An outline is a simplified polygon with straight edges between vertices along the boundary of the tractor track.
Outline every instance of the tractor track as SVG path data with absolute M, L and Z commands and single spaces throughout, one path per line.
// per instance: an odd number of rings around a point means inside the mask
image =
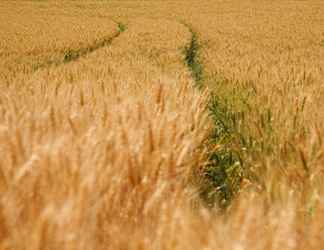
M 116 33 L 111 36 L 102 38 L 97 42 L 86 47 L 85 47 L 78 49 L 72 49 L 65 52 L 63 56 L 59 59 L 53 60 L 49 60 L 43 63 L 38 64 L 34 66 L 34 72 L 39 70 L 40 69 L 55 66 L 57 66 L 75 61 L 82 57 L 84 57 L 103 47 L 108 46 L 113 42 L 113 40 L 120 36 L 126 29 L 126 25 L 120 22 L 116 22 L 118 29 Z
M 231 144 L 232 140 L 235 136 L 227 125 L 229 121 L 228 109 L 224 108 L 224 103 L 219 102 L 219 99 L 216 93 L 211 92 L 207 107 L 210 117 L 213 123 L 212 131 L 207 140 L 203 146 L 208 149 L 207 156 L 208 162 L 203 168 L 202 173 L 197 173 L 198 185 L 200 196 L 206 203 L 208 206 L 212 207 L 216 204 L 222 208 L 226 208 L 239 190 L 243 174 L 243 163 L 239 152 L 233 149 Z M 203 89 L 206 82 L 203 64 L 201 63 L 200 54 L 201 45 L 199 43 L 199 39 L 198 35 L 190 25 L 183 22 L 179 22 L 186 26 L 191 34 L 191 40 L 184 49 L 185 63 L 190 71 L 196 87 L 200 89 Z M 217 145 L 222 145 L 219 147 L 214 147 Z

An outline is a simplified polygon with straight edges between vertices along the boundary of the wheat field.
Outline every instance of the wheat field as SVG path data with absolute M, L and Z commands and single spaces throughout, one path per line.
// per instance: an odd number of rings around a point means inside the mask
M 323 249 L 324 243 L 324 143 L 324 2 L 320 0 L 298 0 L 273 1 L 263 0 L 167 1 L 157 0 L 89 1 L 12 1 L 2 0 L 0 7 L 0 249 L 7 250 L 65 249 L 78 250 L 106 249 L 119 250 L 226 250 L 294 250 Z

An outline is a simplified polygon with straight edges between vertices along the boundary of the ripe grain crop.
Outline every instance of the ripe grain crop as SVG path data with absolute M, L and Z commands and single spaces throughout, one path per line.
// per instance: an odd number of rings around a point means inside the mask
M 323 183 L 323 112 L 324 46 L 324 4 L 318 0 L 302 1 L 231 0 L 227 1 L 177 1 L 1 1 L 0 9 L 0 248 L 8 250 L 29 249 L 174 249 L 180 250 L 215 249 L 322 249 L 324 224 Z

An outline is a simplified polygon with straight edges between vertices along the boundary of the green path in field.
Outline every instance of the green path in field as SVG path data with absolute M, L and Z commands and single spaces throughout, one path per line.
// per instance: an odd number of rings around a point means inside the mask
M 231 110 L 226 108 L 226 104 L 219 100 L 216 93 L 211 92 L 208 107 L 208 111 L 210 116 L 213 121 L 213 128 L 209 137 L 204 146 L 208 148 L 208 161 L 206 166 L 204 166 L 202 173 L 197 173 L 198 183 L 198 189 L 203 200 L 206 201 L 208 206 L 213 206 L 217 204 L 221 207 L 226 208 L 239 190 L 241 181 L 243 177 L 243 163 L 241 159 L 239 150 L 235 150 L 232 145 L 234 134 L 233 127 L 231 123 Z M 191 26 L 184 23 L 192 35 L 190 42 L 184 49 L 185 57 L 185 62 L 189 69 L 197 87 L 201 89 L 205 88 L 207 84 L 206 74 L 204 71 L 204 67 L 200 57 L 200 52 L 201 46 L 198 34 Z

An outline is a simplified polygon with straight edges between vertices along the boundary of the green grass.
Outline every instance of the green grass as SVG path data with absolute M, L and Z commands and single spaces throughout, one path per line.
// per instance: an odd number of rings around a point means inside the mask
M 243 164 L 240 155 L 241 149 L 234 146 L 235 138 L 236 123 L 242 113 L 235 111 L 232 107 L 233 100 L 211 93 L 210 100 L 208 106 L 208 111 L 210 116 L 213 121 L 213 129 L 205 145 L 208 149 L 208 163 L 203 168 L 202 172 L 197 174 L 198 177 L 200 197 L 205 201 L 208 206 L 212 207 L 216 204 L 222 208 L 226 208 L 239 190 L 241 181 L 243 174 Z M 199 55 L 200 46 L 198 42 L 198 36 L 188 24 L 187 26 L 192 35 L 190 43 L 184 49 L 185 60 L 186 64 L 191 72 L 196 84 L 197 88 L 203 88 L 207 80 L 205 76 L 203 66 L 200 60 Z M 214 84 L 220 84 L 216 82 Z
M 197 39 L 197 34 L 189 28 L 190 32 L 191 32 L 192 36 L 190 43 L 185 49 L 184 54 L 185 52 L 185 59 L 186 63 L 190 70 L 197 86 L 200 87 L 202 83 L 203 79 L 203 69 L 198 57 L 199 45 Z

